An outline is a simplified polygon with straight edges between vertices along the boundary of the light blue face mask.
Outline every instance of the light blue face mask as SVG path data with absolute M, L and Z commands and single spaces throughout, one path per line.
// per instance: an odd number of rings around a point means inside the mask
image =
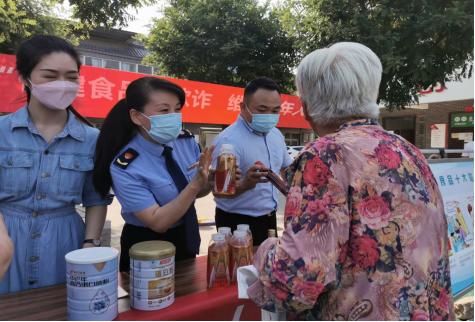
M 160 115 L 148 116 L 142 114 L 150 120 L 151 128 L 147 132 L 153 139 L 159 143 L 166 144 L 172 141 L 177 138 L 182 128 L 182 113 L 172 113 Z
M 279 120 L 280 114 L 257 114 L 251 113 L 252 117 L 251 123 L 250 125 L 253 130 L 263 133 L 267 133 L 268 132 L 278 124 Z M 249 109 L 248 107 L 248 111 L 250 112 Z

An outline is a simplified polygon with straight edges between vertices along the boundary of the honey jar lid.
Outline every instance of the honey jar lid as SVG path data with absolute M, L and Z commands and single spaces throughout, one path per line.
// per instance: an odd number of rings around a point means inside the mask
M 143 260 L 151 260 L 160 259 L 176 255 L 175 254 L 176 248 L 172 243 L 165 241 L 158 241 L 150 241 L 142 242 L 135 244 L 131 247 L 129 251 L 129 255 L 132 259 Z

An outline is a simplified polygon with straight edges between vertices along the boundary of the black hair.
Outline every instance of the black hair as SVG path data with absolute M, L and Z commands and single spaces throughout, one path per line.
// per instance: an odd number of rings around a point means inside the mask
M 126 97 L 118 102 L 111 110 L 104 121 L 96 146 L 94 167 L 93 174 L 93 183 L 97 191 L 104 197 L 108 194 L 112 184 L 112 180 L 109 168 L 115 157 L 123 147 L 127 145 L 137 133 L 137 127 L 132 121 L 130 117 L 130 110 L 134 109 L 143 113 L 144 106 L 148 103 L 151 92 L 158 90 L 169 92 L 177 96 L 181 105 L 185 105 L 185 92 L 181 87 L 167 80 L 154 77 L 144 77 L 133 81 L 128 86 L 126 90 Z
M 249 82 L 246 86 L 244 90 L 244 99 L 247 100 L 259 89 L 264 89 L 272 91 L 277 91 L 280 95 L 280 89 L 278 85 L 271 79 L 267 77 L 259 77 Z
M 19 47 L 16 53 L 16 69 L 18 73 L 25 81 L 29 80 L 32 72 L 36 65 L 47 55 L 57 52 L 66 53 L 74 59 L 77 65 L 78 71 L 80 70 L 81 62 L 78 53 L 69 42 L 59 37 L 47 35 L 36 35 L 29 39 L 22 42 Z M 81 115 L 71 106 L 67 108 L 79 119 L 90 126 L 94 126 L 88 120 Z M 31 92 L 29 86 L 24 87 L 27 97 L 27 101 L 30 102 Z

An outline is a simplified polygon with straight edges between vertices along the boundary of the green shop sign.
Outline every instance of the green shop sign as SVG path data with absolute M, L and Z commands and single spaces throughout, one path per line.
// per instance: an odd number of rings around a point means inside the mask
M 458 128 L 465 127 L 471 127 L 475 126 L 473 121 L 474 115 L 471 113 L 452 113 L 451 116 L 451 127 L 460 127 Z

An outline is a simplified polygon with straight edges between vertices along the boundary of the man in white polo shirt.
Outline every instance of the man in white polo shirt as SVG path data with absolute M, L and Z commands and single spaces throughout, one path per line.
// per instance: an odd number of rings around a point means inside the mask
M 275 127 L 279 120 L 281 100 L 279 88 L 277 84 L 269 78 L 261 77 L 250 82 L 245 88 L 243 101 L 240 105 L 241 112 L 236 121 L 216 137 L 214 144 L 216 146 L 214 158 L 216 159 L 222 144 L 230 144 L 234 146 L 238 164 L 244 176 L 238 187 L 236 197 L 231 199 L 215 197 L 217 207 L 215 217 L 217 228 L 224 226 L 230 227 L 235 231 L 237 224 L 249 224 L 253 237 L 254 245 L 258 245 L 268 237 L 268 229 L 276 229 L 276 211 L 278 203 L 278 190 L 265 178 L 269 169 L 278 174 L 291 164 L 292 160 L 287 152 L 284 138 L 281 132 Z

